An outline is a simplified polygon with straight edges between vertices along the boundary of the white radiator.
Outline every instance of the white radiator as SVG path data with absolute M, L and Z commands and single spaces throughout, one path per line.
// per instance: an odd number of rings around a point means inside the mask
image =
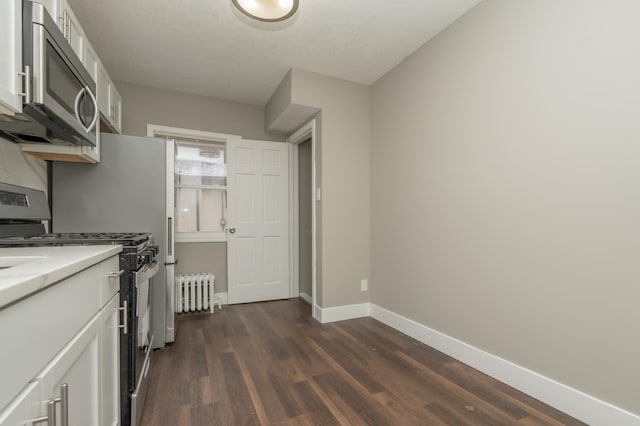
M 217 302 L 220 308 L 220 302 L 214 298 L 214 285 L 215 277 L 213 273 L 191 273 L 193 274 L 179 275 L 176 280 L 175 301 L 175 312 L 177 313 L 201 311 L 208 310 L 212 313 L 214 312 L 214 304 Z

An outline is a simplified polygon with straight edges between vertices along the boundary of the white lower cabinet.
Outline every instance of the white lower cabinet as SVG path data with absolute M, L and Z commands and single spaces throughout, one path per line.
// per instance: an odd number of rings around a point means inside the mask
M 67 279 L 0 312 L 0 337 L 7 337 L 11 340 L 22 339 L 26 342 L 6 342 L 8 347 L 23 348 L 27 351 L 21 359 L 33 369 L 31 374 L 18 372 L 7 375 L 7 397 L 13 387 L 15 396 L 0 410 L 0 426 L 47 425 L 80 425 L 84 426 L 103 425 L 118 425 L 120 420 L 119 368 L 120 318 L 118 283 L 118 255 Z M 20 327 L 36 315 L 41 320 L 41 327 L 50 327 L 49 334 L 64 333 L 65 328 L 79 330 L 52 352 L 35 342 L 29 342 L 36 337 L 29 333 L 28 327 Z M 61 314 L 77 305 L 95 305 L 92 316 L 78 324 L 77 317 Z M 28 356 L 31 350 L 47 353 L 55 353 L 46 364 L 36 368 L 37 362 Z M 40 316 L 33 308 L 40 308 L 41 301 L 59 309 L 57 317 Z M 84 297 L 75 297 L 83 290 L 90 289 Z M 15 379 L 23 376 L 22 387 Z M 50 416 L 55 416 L 55 422 L 51 420 Z
M 44 420 L 41 407 L 42 391 L 40 382 L 33 382 L 28 384 L 26 388 L 18 395 L 0 415 L 0 424 L 9 426 L 28 425 L 34 424 L 34 420 L 40 418 Z
M 119 356 L 120 352 L 120 328 L 118 327 L 120 322 L 119 299 L 119 292 L 112 299 L 103 309 L 99 318 L 100 323 L 99 332 L 100 349 L 99 353 L 100 385 L 100 424 L 106 426 L 114 426 L 119 424 L 120 420 L 120 360 Z
M 99 377 L 98 362 L 99 342 L 98 333 L 99 317 L 95 316 L 72 340 L 35 379 L 42 383 L 42 411 L 45 415 L 49 401 L 55 401 L 56 422 L 49 421 L 49 425 L 98 425 L 99 411 Z

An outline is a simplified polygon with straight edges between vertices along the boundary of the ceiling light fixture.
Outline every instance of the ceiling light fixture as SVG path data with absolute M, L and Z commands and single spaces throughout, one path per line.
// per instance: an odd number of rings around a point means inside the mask
M 282 29 L 283 25 L 271 25 L 274 24 L 281 24 L 285 22 L 289 23 L 296 15 L 298 8 L 299 0 L 231 0 L 233 8 L 236 13 L 242 20 L 251 25 L 263 29 Z M 264 25 L 267 24 L 272 26 Z

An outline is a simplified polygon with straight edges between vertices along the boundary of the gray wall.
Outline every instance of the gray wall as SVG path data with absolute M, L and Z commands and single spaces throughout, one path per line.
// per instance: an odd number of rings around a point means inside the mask
M 226 243 L 177 243 L 175 247 L 176 256 L 179 260 L 175 270 L 177 274 L 212 272 L 215 276 L 215 293 L 227 292 L 227 260 Z
M 360 292 L 360 279 L 369 278 L 370 270 L 370 90 L 368 86 L 293 68 L 285 77 L 267 104 L 267 117 L 278 122 L 277 127 L 294 131 L 311 118 L 316 120 L 315 156 L 316 166 L 316 185 L 322 190 L 322 200 L 316 203 L 316 303 L 323 308 L 369 302 L 369 292 Z M 274 123 L 267 121 L 266 126 L 273 127 Z
M 318 203 L 317 262 L 318 269 L 316 302 L 323 308 L 369 302 L 369 293 L 360 291 L 360 280 L 370 275 L 370 91 L 368 86 L 300 70 L 292 69 L 292 103 L 321 109 L 317 117 L 317 144 L 316 148 L 317 184 L 322 190 L 322 200 Z
M 123 99 L 122 114 L 122 133 L 130 135 L 147 136 L 147 124 L 152 124 L 239 135 L 247 139 L 283 141 L 282 137 L 267 134 L 264 129 L 264 107 L 200 96 L 119 82 L 115 83 Z
M 299 292 L 312 296 L 312 204 L 313 200 L 312 175 L 312 145 L 310 139 L 298 145 L 298 157 L 299 161 L 298 178 L 299 185 L 298 189 L 299 197 Z
M 520 0 L 486 0 L 374 84 L 372 91 L 372 260 L 372 302 L 491 353 L 635 413 L 640 413 L 640 308 L 640 225 L 639 169 L 640 147 L 640 24 L 640 2 L 633 0 Z

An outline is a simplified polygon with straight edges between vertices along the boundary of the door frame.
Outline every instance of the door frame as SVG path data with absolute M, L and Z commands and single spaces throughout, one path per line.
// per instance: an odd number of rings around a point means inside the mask
M 316 174 L 316 120 L 312 119 L 288 137 L 286 141 L 290 144 L 290 218 L 290 290 L 291 297 L 299 297 L 299 250 L 300 246 L 299 229 L 299 168 L 298 145 L 310 138 L 311 142 L 311 162 L 312 174 L 311 178 L 312 200 L 311 210 L 312 214 L 312 299 L 312 317 L 318 320 L 317 289 L 317 261 L 316 245 L 317 237 L 317 196 L 320 189 L 317 185 Z

